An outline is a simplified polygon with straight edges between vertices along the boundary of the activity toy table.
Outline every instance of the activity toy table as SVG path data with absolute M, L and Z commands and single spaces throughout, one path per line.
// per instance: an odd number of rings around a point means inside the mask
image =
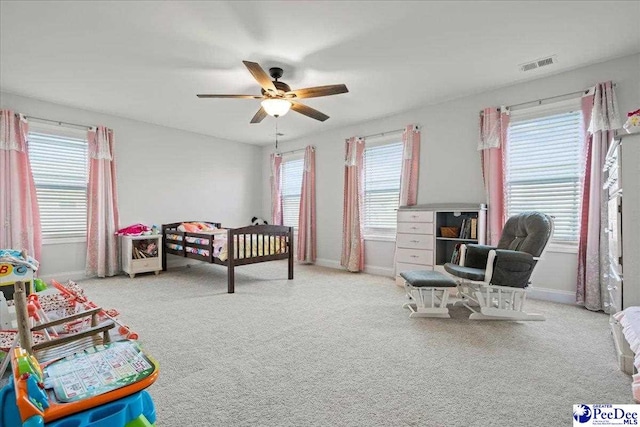
M 0 425 L 31 427 L 41 426 L 56 427 L 68 426 L 81 427 L 133 427 L 152 426 L 155 421 L 155 409 L 150 396 L 143 390 L 156 381 L 159 372 L 157 363 L 143 352 L 136 341 L 125 340 L 87 348 L 82 352 L 54 361 L 42 366 L 30 355 L 20 348 L 15 349 L 12 356 L 13 375 L 9 384 L 0 391 Z

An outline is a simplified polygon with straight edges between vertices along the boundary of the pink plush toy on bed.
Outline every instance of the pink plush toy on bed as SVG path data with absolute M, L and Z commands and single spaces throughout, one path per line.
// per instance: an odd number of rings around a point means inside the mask
M 116 232 L 116 236 L 117 235 L 138 236 L 146 233 L 151 231 L 151 228 L 143 224 L 138 223 L 121 229 Z
M 186 222 L 181 224 L 177 227 L 179 231 L 196 233 L 200 231 L 212 231 L 218 229 L 212 224 L 201 222 Z

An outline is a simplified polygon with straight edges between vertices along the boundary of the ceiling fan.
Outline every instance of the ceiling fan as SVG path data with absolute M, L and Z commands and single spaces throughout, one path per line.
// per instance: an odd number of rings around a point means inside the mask
M 226 98 L 249 99 L 262 99 L 261 107 L 249 123 L 260 123 L 268 115 L 279 117 L 285 115 L 290 109 L 311 118 L 321 121 L 326 121 L 330 117 L 319 111 L 298 102 L 299 99 L 328 96 L 349 92 L 346 85 L 342 84 L 321 86 L 292 90 L 286 83 L 279 81 L 283 74 L 282 68 L 275 67 L 269 69 L 270 78 L 258 63 L 243 60 L 244 64 L 262 88 L 262 96 L 246 95 L 197 94 L 197 98 Z

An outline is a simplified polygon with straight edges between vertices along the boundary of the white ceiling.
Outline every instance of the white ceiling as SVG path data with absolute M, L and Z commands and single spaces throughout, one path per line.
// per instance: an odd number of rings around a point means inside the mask
M 273 139 L 275 118 L 268 117 L 260 124 L 248 124 L 259 107 L 259 100 L 196 99 L 195 93 L 260 94 L 259 87 L 240 61 L 257 61 L 266 69 L 280 65 L 285 73 L 282 79 L 293 88 L 345 83 L 350 93 L 306 100 L 306 104 L 331 116 L 324 124 L 292 112 L 279 119 L 279 130 L 285 134 L 284 140 L 370 120 L 418 107 L 558 72 L 640 51 L 640 1 L 462 2 L 322 2 L 298 1 L 266 2 L 113 2 L 1 1 L 0 6 L 0 89 L 8 92 L 242 142 L 268 145 Z M 525 73 L 519 71 L 518 64 L 556 53 L 559 64 Z

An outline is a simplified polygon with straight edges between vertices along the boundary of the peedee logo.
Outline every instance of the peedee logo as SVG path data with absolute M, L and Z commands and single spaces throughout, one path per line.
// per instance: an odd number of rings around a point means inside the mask
M 573 406 L 573 410 L 574 426 L 578 425 L 589 426 L 609 426 L 632 425 L 638 425 L 638 414 L 640 411 L 640 405 L 623 405 L 601 404 L 592 405 L 581 404 Z
M 578 405 L 574 405 L 574 409 L 573 414 L 574 419 L 580 423 L 585 423 L 589 421 L 592 417 L 592 413 L 591 408 L 587 405 L 582 404 Z
M 638 413 L 634 411 L 632 412 L 628 412 L 621 408 L 601 408 L 593 407 L 593 420 L 615 420 L 619 421 L 622 420 L 624 425 L 637 425 L 638 421 Z

